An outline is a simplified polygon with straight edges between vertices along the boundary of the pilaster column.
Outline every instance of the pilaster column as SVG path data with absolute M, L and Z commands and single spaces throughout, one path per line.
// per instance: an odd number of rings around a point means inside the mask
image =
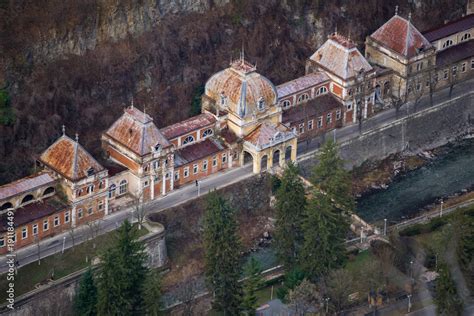
M 74 205 L 71 212 L 71 216 L 72 224 L 71 222 L 72 227 L 76 227 L 76 206 Z
M 151 179 L 150 184 L 151 182 L 150 193 L 151 197 L 149 198 L 152 200 L 154 200 L 155 194 L 154 185 L 155 187 L 155 182 L 154 178 L 155 179 L 154 175 L 151 175 Z
M 106 191 L 105 198 L 105 211 L 104 213 L 106 217 L 109 213 L 109 194 L 108 196 L 109 188 L 109 181 L 108 177 L 105 181 L 105 193 Z
M 164 168 L 162 171 L 162 194 L 163 196 L 166 195 L 166 172 Z
M 228 154 L 228 168 L 231 168 L 232 166 L 232 162 L 233 156 L 231 151 L 228 151 L 227 156 Z
M 280 149 L 279 162 L 280 167 L 284 167 L 285 163 L 285 148 L 281 148 L 283 149 Z
M 364 114 L 364 119 L 368 118 L 367 117 L 367 113 L 368 105 L 367 99 L 365 97 L 364 109 L 363 116 Z
M 173 167 L 170 171 L 170 191 L 173 191 L 174 189 L 174 169 Z

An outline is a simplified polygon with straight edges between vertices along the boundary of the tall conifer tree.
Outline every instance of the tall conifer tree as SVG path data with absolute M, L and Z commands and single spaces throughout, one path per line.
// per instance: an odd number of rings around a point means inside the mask
M 241 269 L 240 264 L 240 253 L 241 245 L 237 233 L 237 224 L 234 212 L 225 200 L 215 192 L 210 192 L 207 198 L 207 208 L 204 219 L 204 234 L 203 234 L 205 253 L 206 275 L 207 283 L 214 295 L 213 307 L 225 315 L 238 315 L 240 310 L 242 290 L 238 281 L 240 276 Z
M 250 261 L 244 266 L 244 274 L 246 278 L 243 284 L 243 289 L 242 310 L 245 315 L 255 315 L 255 311 L 258 306 L 257 303 L 257 290 L 264 285 L 263 279 L 261 275 L 262 270 L 260 264 L 256 259 L 252 257 Z
M 77 292 L 74 299 L 74 314 L 78 316 L 92 316 L 97 315 L 97 288 L 94 281 L 93 274 L 90 268 L 84 273 L 81 279 Z
M 144 294 L 144 283 L 148 273 L 148 269 L 146 265 L 147 256 L 142 242 L 138 241 L 138 231 L 126 220 L 116 232 L 116 239 L 108 250 L 102 255 L 100 267 L 100 272 L 98 280 L 98 315 L 126 315 L 139 314 L 143 312 L 144 306 L 143 300 Z
M 276 193 L 276 204 L 275 243 L 278 256 L 281 262 L 286 266 L 288 270 L 292 269 L 298 262 L 299 255 L 303 242 L 303 238 L 302 225 L 304 217 L 306 202 L 305 189 L 301 180 L 298 175 L 298 167 L 290 162 L 284 171 L 281 183 Z

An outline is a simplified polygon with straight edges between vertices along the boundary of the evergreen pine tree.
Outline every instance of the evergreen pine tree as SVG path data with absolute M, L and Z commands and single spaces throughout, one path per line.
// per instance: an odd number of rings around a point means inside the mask
M 260 264 L 256 259 L 252 257 L 248 263 L 244 267 L 244 274 L 246 278 L 243 283 L 242 311 L 247 315 L 254 315 L 257 307 L 257 300 L 256 291 L 264 285 L 263 279 L 261 275 L 262 270 Z
M 150 316 L 157 316 L 162 314 L 160 308 L 162 307 L 161 302 L 161 278 L 157 270 L 150 272 L 148 277 L 145 283 L 144 296 L 144 302 L 146 309 L 146 314 Z
M 98 281 L 98 315 L 127 315 L 138 314 L 143 311 L 143 296 L 144 284 L 148 271 L 146 264 L 147 257 L 143 243 L 138 241 L 138 231 L 126 220 L 116 232 L 116 238 L 110 248 L 106 250 L 101 259 L 100 270 Z
M 278 189 L 276 193 L 276 202 L 275 206 L 276 212 L 275 235 L 275 243 L 278 257 L 288 270 L 292 269 L 298 262 L 298 258 L 303 241 L 302 225 L 304 217 L 306 202 L 305 189 L 301 180 L 298 175 L 298 167 L 290 162 L 285 169 Z
M 343 264 L 345 257 L 345 238 L 348 228 L 348 224 L 344 215 L 335 208 L 328 196 L 315 190 L 306 208 L 306 216 L 303 224 L 304 240 L 302 251 L 302 261 L 301 266 L 307 277 L 314 279 L 328 272 L 333 269 L 338 268 Z
M 75 295 L 74 300 L 74 314 L 78 316 L 92 316 L 97 315 L 97 290 L 96 286 L 94 282 L 93 274 L 90 267 L 83 275 L 79 284 L 79 287 Z
M 311 181 L 314 185 L 328 195 L 331 200 L 335 202 L 337 208 L 341 209 L 347 212 L 352 211 L 354 208 L 355 202 L 352 193 L 351 177 L 348 171 L 344 169 L 344 162 L 338 155 L 338 149 L 336 143 L 329 141 L 324 144 L 320 151 L 319 162 L 314 168 L 312 172 Z
M 237 233 L 237 224 L 234 211 L 230 207 L 227 202 L 215 192 L 210 192 L 207 198 L 207 207 L 204 219 L 204 231 L 203 235 L 205 252 L 206 280 L 209 287 L 214 295 L 213 307 L 225 315 L 238 315 L 240 311 L 241 299 L 241 287 L 238 281 L 240 276 L 240 251 L 241 245 Z
M 437 315 L 448 315 L 453 316 L 462 315 L 463 309 L 463 301 L 459 298 L 455 284 L 450 274 L 448 266 L 444 263 L 440 263 L 438 266 L 439 277 L 436 280 L 436 285 L 435 302 L 437 309 Z

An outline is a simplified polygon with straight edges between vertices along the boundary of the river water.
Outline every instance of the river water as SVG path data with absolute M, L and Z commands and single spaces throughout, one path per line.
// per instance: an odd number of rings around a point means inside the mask
M 447 151 L 434 159 L 433 161 L 421 168 L 411 172 L 401 177 L 393 183 L 385 190 L 375 192 L 367 196 L 360 198 L 357 202 L 357 212 L 361 217 L 370 222 L 376 222 L 386 218 L 390 221 L 399 221 L 405 218 L 414 216 L 421 208 L 442 198 L 453 194 L 474 186 L 474 139 L 467 139 L 455 145 L 448 145 Z

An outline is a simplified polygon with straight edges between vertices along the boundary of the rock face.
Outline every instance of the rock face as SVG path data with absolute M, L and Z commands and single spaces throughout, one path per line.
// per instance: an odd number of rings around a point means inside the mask
M 333 1 L 285 0 L 252 1 L 248 0 L 82 0 L 0 1 L 0 89 L 4 87 L 10 93 L 17 120 L 12 126 L 0 126 L 0 184 L 29 173 L 35 156 L 45 149 L 60 132 L 60 126 L 65 123 L 69 134 L 80 133 L 82 143 L 97 156 L 100 152 L 100 134 L 121 114 L 124 103 L 129 103 L 133 95 L 136 106 L 145 107 L 161 127 L 190 116 L 190 104 L 197 91 L 213 73 L 226 67 L 230 58 L 237 57 L 244 43 L 246 55 L 250 61 L 257 64 L 259 72 L 278 84 L 303 74 L 305 61 L 337 26 L 339 32 L 350 35 L 362 46 L 365 37 L 393 15 L 395 5 L 399 3 L 401 14 L 415 12 L 414 21 L 420 29 L 427 29 L 442 20 L 462 15 L 466 0 L 384 1 L 372 0 L 355 3 L 348 0 Z

